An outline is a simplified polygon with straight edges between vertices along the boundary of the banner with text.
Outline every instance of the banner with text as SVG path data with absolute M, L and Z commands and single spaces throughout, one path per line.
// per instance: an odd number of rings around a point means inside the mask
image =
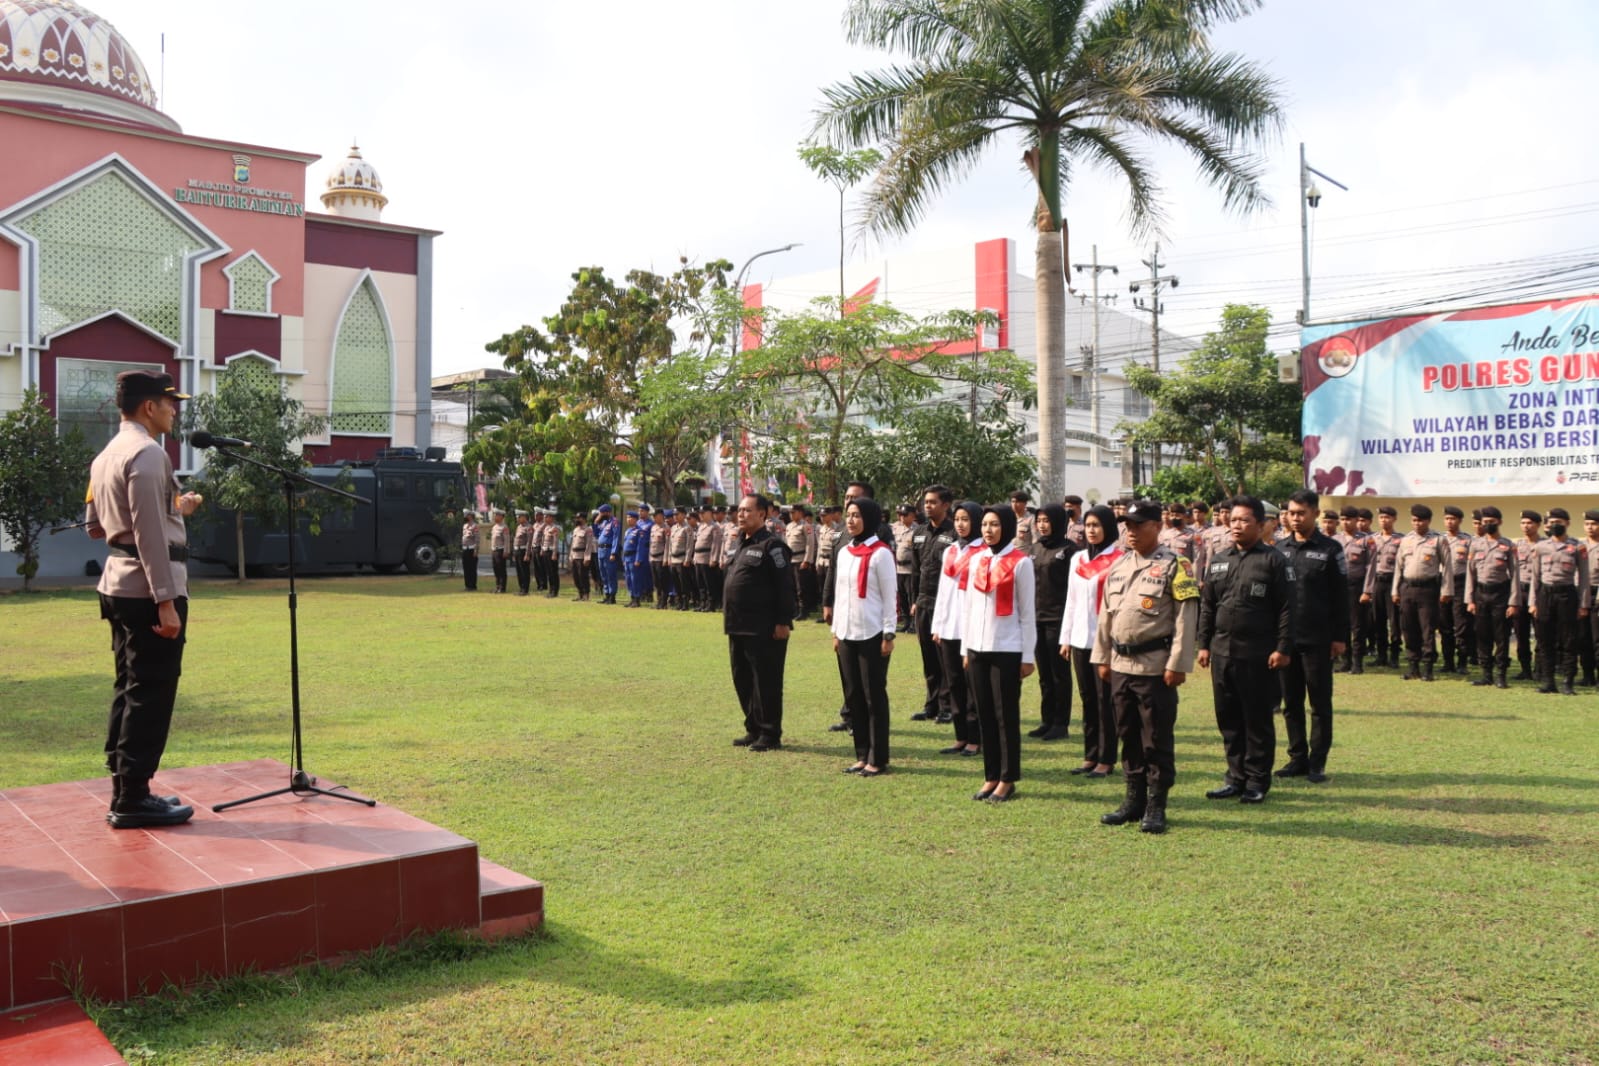
M 1304 454 L 1307 487 L 1325 495 L 1435 496 L 1439 495 L 1560 494 L 1599 488 L 1599 295 L 1365 321 L 1313 325 L 1301 330 Z

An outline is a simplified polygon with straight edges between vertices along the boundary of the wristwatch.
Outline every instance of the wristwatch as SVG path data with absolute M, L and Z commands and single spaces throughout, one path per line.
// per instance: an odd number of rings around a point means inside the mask
M 896 633 L 893 631 L 887 631 L 882 634 L 882 639 L 889 642 L 893 642 L 896 637 Z

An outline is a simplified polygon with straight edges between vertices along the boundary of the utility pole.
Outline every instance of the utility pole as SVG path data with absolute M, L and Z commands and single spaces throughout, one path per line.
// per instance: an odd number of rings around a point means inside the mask
M 1097 478 L 1101 463 L 1100 392 L 1098 384 L 1100 339 L 1099 320 L 1100 298 L 1098 288 L 1099 274 L 1103 271 L 1119 274 L 1118 266 L 1098 263 L 1097 244 L 1091 246 L 1091 261 L 1086 264 L 1072 264 L 1077 272 L 1091 271 L 1091 295 L 1093 306 L 1091 347 L 1088 353 L 1088 363 L 1091 411 L 1091 428 L 1090 461 Z
M 1302 269 L 1302 304 L 1298 317 L 1301 327 L 1310 323 L 1310 292 L 1311 286 L 1309 238 L 1308 233 L 1308 210 L 1318 207 L 1323 195 L 1311 175 L 1322 178 L 1341 190 L 1348 192 L 1348 187 L 1308 164 L 1304 145 L 1302 141 L 1299 146 L 1299 163 Z
M 1151 344 L 1152 368 L 1155 374 L 1160 374 L 1160 342 L 1159 323 L 1163 305 L 1160 300 L 1160 294 L 1163 287 L 1177 288 L 1180 280 L 1174 275 L 1163 275 L 1159 272 L 1165 265 L 1159 261 L 1159 245 L 1156 241 L 1151 257 L 1140 261 L 1150 270 L 1150 278 L 1129 284 L 1129 292 L 1137 294 L 1143 286 L 1148 286 L 1150 293 L 1148 300 L 1136 295 L 1133 301 L 1136 309 L 1149 312 L 1152 320 Z M 1151 478 L 1159 472 L 1161 463 L 1161 445 L 1157 443 L 1152 447 L 1151 464 Z

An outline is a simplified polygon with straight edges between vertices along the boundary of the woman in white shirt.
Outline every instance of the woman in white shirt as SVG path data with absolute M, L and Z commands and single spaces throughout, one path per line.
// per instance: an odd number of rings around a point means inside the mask
M 1108 681 L 1101 681 L 1089 658 L 1094 645 L 1106 574 L 1124 550 L 1117 535 L 1117 519 L 1111 508 L 1101 505 L 1090 508 L 1083 521 L 1085 546 L 1072 561 L 1061 631 L 1059 656 L 1072 662 L 1081 699 L 1084 743 L 1084 763 L 1070 772 L 1094 778 L 1104 778 L 1115 768 L 1117 734 Z
M 889 766 L 889 712 L 886 677 L 897 629 L 897 587 L 894 549 L 876 536 L 883 517 L 876 501 L 858 497 L 846 506 L 845 529 L 849 539 L 836 550 L 832 566 L 835 581 L 831 625 L 857 761 L 843 771 L 870 778 L 883 774 Z
M 1020 775 L 1020 697 L 1022 680 L 1033 673 L 1036 640 L 1034 576 L 1031 559 L 1014 545 L 1016 517 L 1009 504 L 986 507 L 981 518 L 981 540 L 987 548 L 972 560 L 964 613 L 963 649 L 968 682 L 977 711 L 985 770 L 984 787 L 972 798 L 1000 803 L 1014 799 Z
M 969 582 L 971 559 L 985 548 L 977 534 L 983 508 L 976 501 L 966 500 L 956 505 L 951 514 L 957 541 L 945 550 L 939 580 L 931 629 L 950 688 L 956 742 L 939 753 L 975 757 L 981 752 L 980 732 L 966 681 L 962 647 L 965 595 Z

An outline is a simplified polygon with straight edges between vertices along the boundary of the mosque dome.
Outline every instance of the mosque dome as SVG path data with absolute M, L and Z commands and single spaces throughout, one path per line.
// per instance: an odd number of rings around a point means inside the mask
M 17 102 L 81 112 L 178 132 L 178 124 L 158 110 L 156 92 L 142 61 L 124 37 L 106 20 L 70 0 L 0 0 L 0 101 Z
M 330 171 L 326 180 L 326 189 L 321 195 L 321 200 L 330 213 L 340 216 L 378 221 L 387 202 L 381 181 L 374 167 L 362 157 L 358 145 L 352 145 L 346 158 Z

